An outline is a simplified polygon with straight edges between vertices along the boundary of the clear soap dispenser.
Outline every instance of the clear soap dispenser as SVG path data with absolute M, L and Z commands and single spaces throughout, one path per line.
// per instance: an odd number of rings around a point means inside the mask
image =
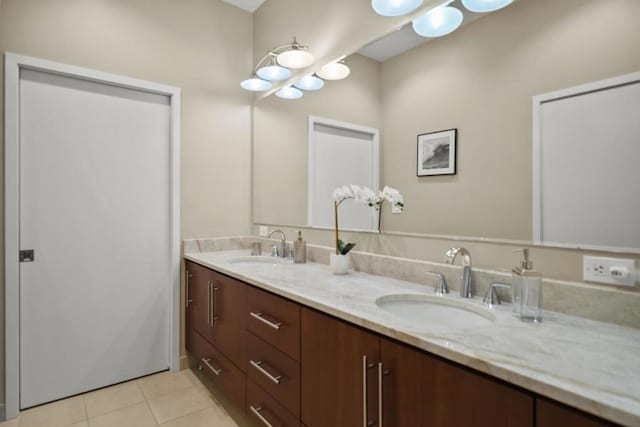
M 523 252 L 523 259 L 520 263 L 519 267 L 513 269 L 513 312 L 524 321 L 532 321 L 538 323 L 542 322 L 542 307 L 543 303 L 542 288 L 542 278 L 541 274 L 533 269 L 533 263 L 529 258 L 529 249 L 524 248 L 513 252 Z

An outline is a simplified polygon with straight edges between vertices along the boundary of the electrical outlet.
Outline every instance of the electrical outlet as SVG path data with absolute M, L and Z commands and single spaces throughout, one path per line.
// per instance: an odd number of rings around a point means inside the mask
M 398 214 L 402 213 L 402 209 L 398 206 L 392 205 L 391 210 L 392 214 Z
M 635 264 L 634 260 L 602 257 L 583 256 L 583 280 L 592 282 L 622 286 L 635 286 L 636 277 Z
M 259 225 L 259 235 L 263 237 L 267 237 L 269 233 L 269 228 L 270 227 L 261 225 L 260 227 Z

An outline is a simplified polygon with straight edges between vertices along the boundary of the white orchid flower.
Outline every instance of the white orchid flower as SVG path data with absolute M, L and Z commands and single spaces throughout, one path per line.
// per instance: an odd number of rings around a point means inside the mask
M 393 205 L 401 210 L 404 208 L 404 199 L 401 193 L 396 189 L 387 186 L 386 185 L 380 195 L 381 198 L 393 204 Z

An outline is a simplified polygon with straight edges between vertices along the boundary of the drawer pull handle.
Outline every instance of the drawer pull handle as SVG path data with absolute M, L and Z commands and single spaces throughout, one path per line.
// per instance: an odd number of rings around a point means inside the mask
M 185 280 L 186 282 L 185 286 L 186 292 L 186 308 L 189 308 L 189 306 L 193 301 L 190 297 L 190 280 L 189 280 L 192 276 L 192 275 L 189 270 L 186 270 L 186 276 Z
M 263 363 L 262 361 L 254 362 L 256 361 L 250 360 L 250 364 L 270 380 L 276 384 L 280 384 L 280 380 L 282 379 L 282 375 L 275 375 L 275 376 L 262 367 Z
M 207 359 L 203 358 L 202 361 L 216 376 L 219 376 L 224 371 L 221 369 L 217 369 L 213 366 L 210 364 L 211 360 L 212 359 Z
M 261 407 L 256 408 L 252 405 L 251 404 L 250 409 L 253 413 L 265 426 L 270 427 L 274 427 L 262 414 L 263 408 Z
M 264 316 L 261 312 L 257 313 L 253 312 L 250 312 L 250 315 L 254 318 L 265 324 L 270 327 L 276 330 L 278 330 L 281 328 L 282 324 L 281 322 L 276 322 L 269 320 L 266 318 Z

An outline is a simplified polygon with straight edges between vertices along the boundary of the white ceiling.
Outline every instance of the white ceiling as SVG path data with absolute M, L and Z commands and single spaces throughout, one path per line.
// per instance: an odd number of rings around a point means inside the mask
M 260 7 L 265 0 L 222 0 L 225 2 L 250 12 L 252 13 Z

